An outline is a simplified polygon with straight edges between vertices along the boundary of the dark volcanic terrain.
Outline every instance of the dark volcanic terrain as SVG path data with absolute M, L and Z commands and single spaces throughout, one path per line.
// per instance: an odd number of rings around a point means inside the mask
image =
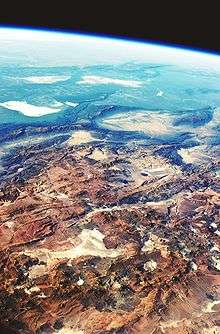
M 219 213 L 220 203 L 219 162 L 217 158 L 194 165 L 181 162 L 177 152 L 171 154 L 170 146 L 144 146 L 136 144 L 111 144 L 98 139 L 91 141 L 91 134 L 80 132 L 82 144 L 77 143 L 76 137 L 57 145 L 36 144 L 15 146 L 2 160 L 0 202 L 0 327 L 9 333 L 32 334 L 134 334 L 220 334 L 220 226 Z

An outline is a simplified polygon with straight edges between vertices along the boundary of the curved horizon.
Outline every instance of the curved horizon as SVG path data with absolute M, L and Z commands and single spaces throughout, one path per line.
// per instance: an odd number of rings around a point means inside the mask
M 30 31 L 36 33 L 41 33 L 58 34 L 72 36 L 76 36 L 85 37 L 108 40 L 124 42 L 128 42 L 134 44 L 150 45 L 153 46 L 176 49 L 184 51 L 188 51 L 196 53 L 200 53 L 205 54 L 211 56 L 215 56 L 220 57 L 220 51 L 204 48 L 190 46 L 190 45 L 168 42 L 161 40 L 155 40 L 146 38 L 142 38 L 130 37 L 121 35 L 117 35 L 105 33 L 69 29 L 55 28 L 36 26 L 31 26 L 9 25 L 0 25 L 0 30 L 9 30 Z

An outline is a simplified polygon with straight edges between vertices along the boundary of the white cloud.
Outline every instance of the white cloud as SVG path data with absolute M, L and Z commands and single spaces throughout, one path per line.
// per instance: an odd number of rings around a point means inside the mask
M 132 80 L 115 79 L 111 78 L 104 77 L 91 75 L 92 76 L 83 76 L 81 81 L 78 81 L 78 84 L 112 84 L 119 85 L 127 87 L 140 87 L 142 83 L 140 81 Z
M 19 78 L 26 82 L 34 83 L 39 84 L 53 84 L 53 83 L 65 81 L 70 79 L 72 77 L 70 76 L 29 76 L 31 77 L 27 77 Z

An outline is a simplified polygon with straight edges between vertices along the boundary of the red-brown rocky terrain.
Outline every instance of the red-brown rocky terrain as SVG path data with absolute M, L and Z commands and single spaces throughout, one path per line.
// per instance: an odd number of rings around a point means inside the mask
M 215 160 L 212 164 L 189 169 L 174 164 L 169 160 L 157 154 L 158 148 L 137 146 L 132 147 L 120 146 L 114 149 L 107 145 L 89 143 L 81 146 L 64 145 L 41 150 L 33 147 L 29 150 L 20 148 L 19 153 L 22 158 L 22 167 L 10 157 L 11 167 L 1 182 L 0 204 L 0 321 L 2 328 L 8 328 L 9 333 L 34 334 L 53 333 L 66 334 L 201 334 L 220 334 L 220 229 L 219 210 L 220 206 L 219 179 L 215 171 L 219 162 Z

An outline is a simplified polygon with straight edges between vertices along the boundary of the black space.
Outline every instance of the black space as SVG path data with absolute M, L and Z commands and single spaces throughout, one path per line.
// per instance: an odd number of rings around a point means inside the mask
M 162 1 L 158 0 L 141 2 L 140 0 L 134 1 L 109 1 L 104 0 L 98 4 L 93 1 L 77 0 L 68 1 L 62 0 L 50 2 L 46 0 L 42 3 L 38 2 L 30 1 L 25 4 L 20 1 L 19 2 L 3 1 L 8 8 L 1 12 L 0 17 L 0 25 L 9 25 L 59 29 L 93 33 L 141 39 L 158 42 L 158 41 L 170 44 L 176 44 L 201 49 L 220 52 L 219 23 L 219 9 L 214 7 L 213 1 L 195 1 L 192 7 L 192 3 L 184 1 Z

